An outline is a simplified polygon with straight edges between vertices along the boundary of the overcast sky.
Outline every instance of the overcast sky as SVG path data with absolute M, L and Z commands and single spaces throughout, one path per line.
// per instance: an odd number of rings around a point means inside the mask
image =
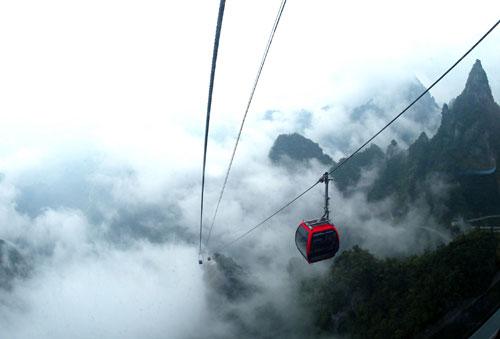
M 91 1 L 80 2 L 58 1 L 20 1 L 0 2 L 0 112 L 2 117 L 0 153 L 3 166 L 14 166 L 33 161 L 49 147 L 88 142 L 119 152 L 126 148 L 125 157 L 136 155 L 157 160 L 167 157 L 185 155 L 186 161 L 199 162 L 201 158 L 200 138 L 203 132 L 210 64 L 218 1 Z M 250 112 L 248 128 L 269 109 L 288 111 L 317 108 L 332 103 L 353 101 L 358 93 L 369 88 L 381 86 L 400 76 L 416 76 L 426 85 L 431 82 L 489 28 L 499 18 L 500 4 L 496 1 L 423 1 L 415 2 L 391 1 L 307 1 L 289 0 L 279 27 Z M 235 135 L 271 27 L 280 4 L 279 0 L 252 1 L 230 0 L 226 3 L 215 86 L 211 138 L 219 132 Z M 495 97 L 500 95 L 500 77 L 496 73 L 500 56 L 500 33 L 498 29 L 433 92 L 439 102 L 445 102 L 457 95 L 474 60 L 480 58 L 489 74 Z M 171 145 L 180 142 L 187 146 L 181 150 Z

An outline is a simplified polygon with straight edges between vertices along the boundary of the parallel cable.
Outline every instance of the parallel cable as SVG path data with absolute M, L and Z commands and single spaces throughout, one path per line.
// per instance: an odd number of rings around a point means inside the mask
M 216 66 L 218 51 L 220 37 L 223 17 L 225 5 L 225 0 L 220 0 L 219 10 L 218 15 L 214 45 L 212 58 L 210 79 L 208 97 L 206 119 L 203 160 L 202 179 L 201 194 L 200 223 L 199 246 L 199 254 L 201 255 L 203 219 L 204 197 L 205 175 L 206 163 L 207 147 L 209 128 L 212 99 L 214 84 Z
M 235 155 L 246 119 L 248 113 L 251 105 L 252 100 L 258 84 L 259 79 L 261 74 L 271 45 L 280 20 L 287 0 L 282 0 L 282 2 L 277 15 L 270 34 L 257 74 L 253 87 L 248 100 L 247 104 L 240 127 L 233 150 L 222 187 L 218 200 L 212 221 L 207 238 L 206 243 L 206 247 L 208 247 L 214 225 L 219 208 L 225 189 L 228 179 Z
M 392 124 L 409 109 L 420 99 L 427 93 L 451 71 L 485 39 L 499 24 L 500 20 L 498 20 L 492 27 L 449 68 L 435 81 L 428 87 L 414 100 L 404 109 L 391 120 L 381 129 L 371 137 L 350 155 L 339 163 L 339 164 L 329 171 L 331 175 L 351 159 L 358 153 L 368 144 Z M 251 228 L 243 234 L 225 244 L 218 248 L 229 247 L 246 236 L 262 225 L 289 206 L 308 192 L 320 182 L 319 180 L 293 199 L 284 205 L 262 221 Z
M 320 183 L 319 179 L 318 181 L 305 190 L 283 206 L 265 219 L 251 228 L 241 235 L 234 239 L 225 246 L 229 246 L 246 236 L 250 233 L 256 229 L 261 226 L 276 215 L 278 214 L 303 196 L 307 193 L 318 184 Z

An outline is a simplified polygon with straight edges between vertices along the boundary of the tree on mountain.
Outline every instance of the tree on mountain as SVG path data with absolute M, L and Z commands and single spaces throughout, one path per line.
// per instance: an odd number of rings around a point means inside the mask
M 301 300 L 310 313 L 314 315 L 318 334 L 324 332 L 343 335 L 348 334 L 354 338 L 406 338 L 415 336 L 437 321 L 449 311 L 462 304 L 465 300 L 477 296 L 485 291 L 494 277 L 496 270 L 496 254 L 497 240 L 493 234 L 481 232 L 475 232 L 459 237 L 449 244 L 435 251 L 400 259 L 378 259 L 367 251 L 356 246 L 340 254 L 326 275 L 320 279 L 304 280 L 301 285 Z

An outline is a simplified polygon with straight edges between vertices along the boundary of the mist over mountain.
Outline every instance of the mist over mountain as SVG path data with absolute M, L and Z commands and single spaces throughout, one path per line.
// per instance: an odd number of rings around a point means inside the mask
M 320 142 L 333 152 L 349 153 L 355 146 L 360 144 L 383 125 L 378 126 L 378 121 L 389 121 L 399 112 L 422 93 L 426 89 L 417 78 L 400 80 L 393 84 L 380 86 L 375 88 L 365 102 L 356 106 L 346 106 L 341 110 L 345 110 L 345 118 L 342 114 L 338 119 L 346 120 L 345 124 L 350 128 L 341 128 L 329 130 L 325 129 Z M 413 142 L 422 130 L 432 136 L 436 131 L 439 125 L 439 107 L 434 98 L 427 92 L 420 100 L 399 119 L 398 123 L 376 141 L 384 148 L 389 144 L 391 140 L 395 140 L 406 147 Z M 324 114 L 330 114 L 334 116 L 340 115 L 333 107 L 325 107 Z
M 444 106 L 442 112 L 442 122 L 437 134 L 431 139 L 427 149 L 429 153 L 429 170 L 454 172 L 459 175 L 481 170 L 488 170 L 496 167 L 496 159 L 500 150 L 498 127 L 500 122 L 500 107 L 494 101 L 485 71 L 483 69 L 478 59 L 471 70 L 464 90 L 457 98 L 452 101 L 451 107 Z
M 336 171 L 333 178 L 336 185 L 341 192 L 345 194 L 349 192 L 349 190 L 358 190 L 361 188 L 358 184 L 362 176 L 362 171 L 369 171 L 378 169 L 384 159 L 384 153 L 381 148 L 374 144 L 370 145 L 370 146 L 358 153 L 358 155 L 350 161 L 346 163 Z M 338 162 L 343 162 L 346 158 L 341 158 Z
M 452 198 L 446 204 L 449 210 L 442 216 L 449 219 L 460 215 L 468 217 L 500 213 L 500 200 L 496 162 L 499 154 L 498 131 L 500 124 L 500 109 L 493 99 L 486 74 L 477 59 L 470 73 L 464 91 L 452 102 L 451 107 L 444 105 L 442 111 L 442 121 L 437 133 L 430 139 L 424 133 L 403 153 L 394 160 L 387 161 L 368 196 L 370 200 L 379 200 L 396 193 L 401 207 L 418 199 L 423 190 L 430 205 L 437 205 L 430 191 L 424 188 L 426 181 L 438 177 L 453 186 Z
M 0 288 L 10 290 L 15 279 L 23 279 L 27 278 L 30 271 L 30 266 L 27 261 L 14 245 L 10 244 L 0 238 Z
M 370 99 L 364 104 L 354 108 L 350 116 L 351 121 L 355 122 L 361 120 L 366 120 L 371 115 L 378 117 L 385 117 L 389 114 L 394 112 L 403 105 L 408 104 L 417 98 L 425 89 L 422 83 L 417 78 L 403 82 L 398 86 L 398 90 L 387 97 L 382 98 L 380 94 L 376 94 L 375 97 Z M 420 123 L 427 128 L 435 128 L 436 121 L 434 112 L 439 108 L 434 98 L 430 93 L 426 93 L 405 115 L 405 118 L 416 123 Z M 411 137 L 415 134 L 410 131 L 406 131 L 400 137 L 407 142 L 411 142 Z
M 317 335 L 335 334 L 356 337 L 412 337 L 418 335 L 429 337 L 440 335 L 449 336 L 460 327 L 462 331 L 474 325 L 458 325 L 449 319 L 450 312 L 460 319 L 468 319 L 468 314 L 477 314 L 467 308 L 467 298 L 478 297 L 495 300 L 495 294 L 489 296 L 489 287 L 499 269 L 498 240 L 493 234 L 476 233 L 460 236 L 447 245 L 409 258 L 399 257 L 381 260 L 357 246 L 347 246 L 321 278 L 294 277 L 303 281 L 299 288 L 304 305 L 313 314 L 312 327 Z M 376 206 L 387 223 L 394 223 L 395 229 L 403 227 L 414 214 L 415 206 L 421 206 L 442 226 L 449 228 L 452 220 L 500 213 L 500 177 L 495 165 L 499 155 L 500 108 L 494 101 L 485 71 L 478 59 L 472 67 L 464 89 L 460 95 L 442 108 L 440 126 L 430 138 L 424 130 L 406 148 L 393 139 L 384 151 L 374 143 L 333 174 L 338 191 L 346 198 L 363 195 L 366 204 Z M 382 114 L 382 110 L 371 101 L 354 111 L 357 120 L 365 114 Z M 420 106 L 423 121 L 430 121 L 424 111 L 427 107 L 434 115 L 436 106 L 431 96 L 427 96 L 424 106 Z M 476 305 L 477 310 L 489 307 L 487 303 Z M 418 223 L 412 226 L 425 230 L 425 226 Z M 292 158 L 293 149 L 289 147 L 287 156 Z M 440 320 L 440 325 L 430 326 Z M 351 239 L 357 235 L 349 233 Z M 418 114 L 412 118 L 419 120 Z M 313 143 L 308 138 L 306 144 Z M 416 233 L 414 239 L 420 239 Z
M 357 323 L 363 307 L 380 316 L 380 305 L 400 315 L 407 310 L 398 302 L 409 301 L 407 333 L 416 333 L 462 302 L 460 297 L 418 323 L 411 319 L 421 299 L 432 300 L 432 291 L 449 282 L 447 275 L 460 279 L 477 273 L 484 281 L 468 292 L 466 280 L 449 289 L 445 296 L 455 293 L 474 296 L 481 292 L 495 270 L 491 267 L 492 239 L 476 236 L 453 242 L 456 232 L 449 227 L 451 219 L 488 213 L 481 196 L 493 207 L 496 203 L 487 188 L 498 187 L 476 182 L 497 177 L 487 157 L 498 157 L 492 118 L 487 124 L 462 123 L 470 111 L 463 108 L 467 101 L 488 100 L 486 81 L 474 65 L 479 75 L 466 86 L 468 100 L 455 100 L 438 113 L 431 95 L 421 108 L 423 117 L 416 113 L 336 171 L 330 193 L 332 218 L 342 234 L 338 259 L 307 266 L 294 246 L 293 235 L 299 221 L 322 215 L 323 193 L 321 186 L 234 247 L 224 248 L 201 268 L 195 260 L 199 217 L 198 168 L 170 156 L 163 163 L 125 160 L 110 152 L 89 148 L 73 156 L 57 151 L 21 171 L 7 170 L 0 184 L 0 238 L 5 240 L 0 271 L 0 327 L 12 338 L 41 338 L 98 337 L 105 333 L 111 338 L 163 338 L 167 332 L 174 338 L 302 338 L 384 332 L 398 325 L 394 319 L 379 326 L 371 322 Z M 286 112 L 270 110 L 251 132 L 251 145 L 243 143 L 220 211 L 213 236 L 214 247 L 218 248 L 275 209 L 318 179 L 320 172 L 338 164 L 359 140 L 382 124 L 411 95 L 403 86 L 385 101 L 371 92 L 360 96 L 373 99 L 354 113 L 352 107 L 345 112 L 359 116 L 347 119 L 341 132 L 325 122 L 336 118 L 334 105 L 318 111 L 297 111 L 286 121 Z M 207 171 L 207 209 L 216 202 L 223 160 Z M 385 300 L 370 297 L 394 285 L 394 293 Z M 482 105 L 477 114 L 497 111 L 496 104 Z M 426 292 L 402 298 L 407 288 L 415 288 Z M 463 189 L 476 189 L 473 200 L 463 198 Z M 223 159 L 220 143 L 211 148 L 217 159 Z M 441 158 L 448 148 L 457 150 L 456 158 Z M 482 129 L 486 125 L 488 138 L 468 129 Z M 345 136 L 362 125 L 365 129 L 351 138 Z M 482 257 L 489 266 L 474 272 Z M 431 149 L 439 139 L 440 151 Z
M 333 177 L 340 191 L 344 193 L 361 189 L 366 192 L 368 201 L 379 201 L 393 195 L 396 202 L 395 210 L 397 214 L 406 213 L 413 202 L 423 198 L 439 218 L 444 218 L 448 221 L 459 216 L 476 216 L 500 213 L 500 192 L 499 187 L 500 177 L 496 169 L 496 160 L 500 155 L 500 108 L 494 101 L 485 71 L 477 59 L 472 68 L 463 91 L 450 105 L 444 104 L 441 114 L 441 123 L 436 133 L 430 139 L 424 130 L 406 149 L 401 147 L 396 140 L 392 140 L 384 153 L 375 143 L 364 150 L 338 171 Z M 305 158 L 301 154 L 311 146 L 314 142 L 304 137 L 294 137 L 295 143 L 279 149 L 283 136 L 279 136 L 272 148 L 270 155 L 274 156 L 273 148 L 278 148 L 283 156 Z M 433 98 L 427 93 L 411 112 L 410 116 L 415 121 L 424 121 L 428 124 L 437 107 Z M 452 197 L 447 201 L 442 201 L 430 188 L 436 180 L 449 185 Z M 351 116 L 360 120 L 364 114 L 382 114 L 382 110 L 370 102 L 356 109 Z M 362 188 L 357 186 L 363 172 L 373 172 L 373 181 Z M 424 89 L 421 84 L 417 83 L 404 93 L 405 97 L 418 96 Z M 323 150 L 317 147 L 308 155 L 319 160 L 323 157 Z M 443 202 L 446 208 L 442 209 Z

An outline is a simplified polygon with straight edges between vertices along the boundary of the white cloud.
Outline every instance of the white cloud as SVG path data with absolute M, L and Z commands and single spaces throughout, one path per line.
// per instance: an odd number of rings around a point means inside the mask
M 202 324 L 207 321 L 207 312 L 204 298 L 205 288 L 202 282 L 197 262 L 192 260 L 194 249 L 172 245 L 154 246 L 145 244 L 134 249 L 125 251 L 113 250 L 101 250 L 98 254 L 82 257 L 68 264 L 45 267 L 42 273 L 34 278 L 19 284 L 9 298 L 12 303 L 21 302 L 21 309 L 11 308 L 9 313 L 3 308 L 0 320 L 3 335 L 9 338 L 91 338 L 95 337 L 118 338 L 183 338 L 197 335 Z

